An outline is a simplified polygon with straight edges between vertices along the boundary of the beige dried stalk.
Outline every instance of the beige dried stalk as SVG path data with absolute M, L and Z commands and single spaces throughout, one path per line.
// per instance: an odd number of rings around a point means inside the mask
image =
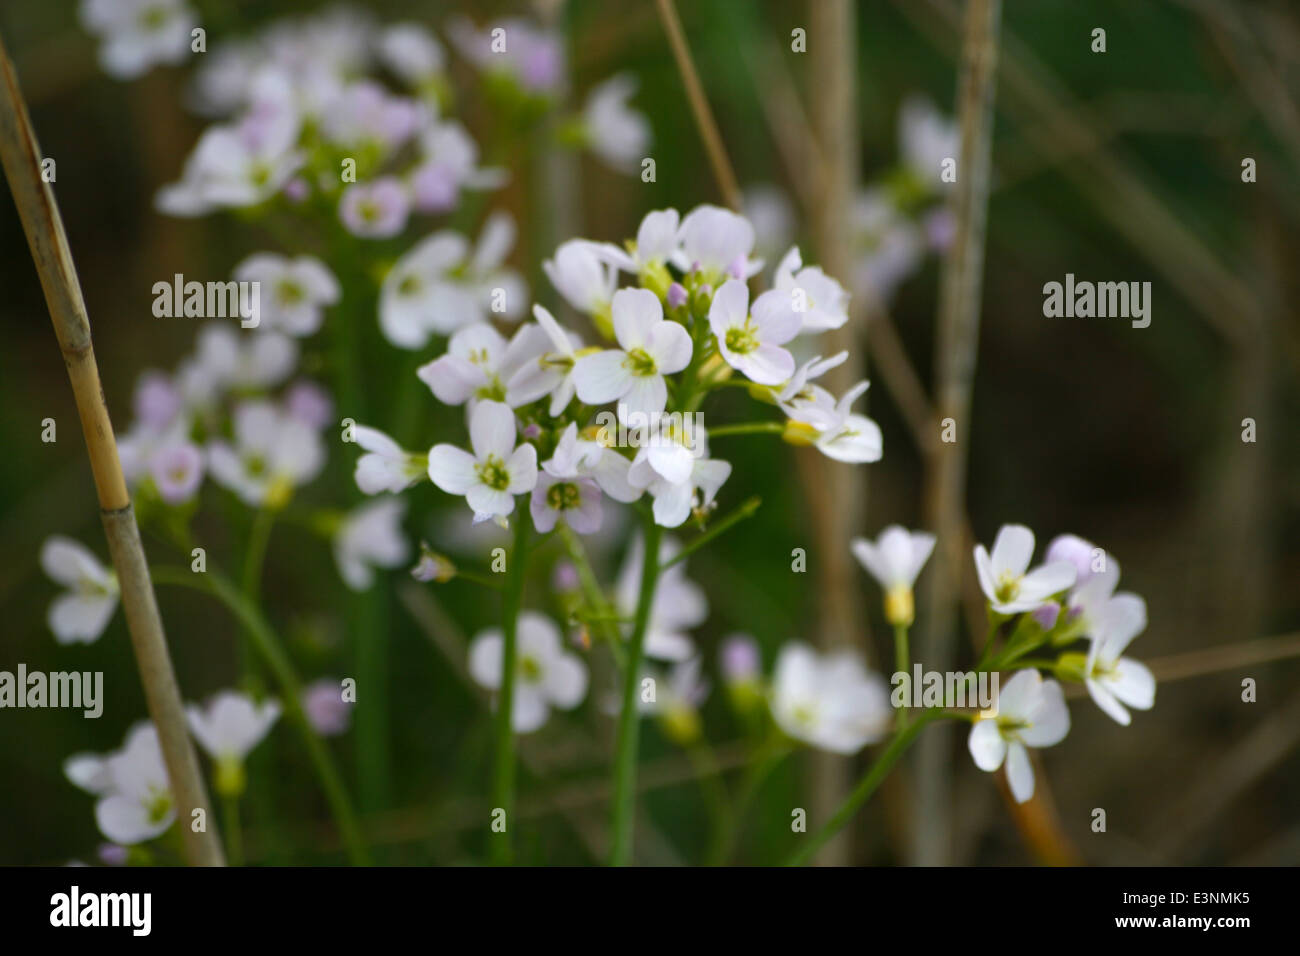
M 41 156 L 11 61 L 0 40 L 0 158 L 33 255 L 55 331 L 68 370 L 87 447 L 111 557 L 120 585 L 121 597 L 149 711 L 158 733 L 184 840 L 186 859 L 193 865 L 225 865 L 214 818 L 187 728 L 183 707 L 103 392 L 81 290 L 54 195 L 41 174 Z M 195 809 L 203 809 L 205 830 L 196 833 L 191 821 Z

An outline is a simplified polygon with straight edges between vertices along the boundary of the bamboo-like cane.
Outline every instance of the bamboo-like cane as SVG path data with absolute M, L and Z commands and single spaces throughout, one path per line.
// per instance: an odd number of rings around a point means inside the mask
M 112 561 L 120 584 L 121 597 L 151 717 L 157 729 L 189 863 L 193 865 L 225 865 L 215 821 L 188 732 L 182 702 L 170 657 L 100 380 L 83 298 L 54 194 L 41 177 L 41 156 L 11 61 L 0 40 L 0 158 L 32 252 L 56 334 L 68 370 L 87 447 Z M 195 833 L 192 812 L 202 808 L 206 827 Z
M 955 193 L 956 237 L 941 279 L 935 362 L 937 416 L 942 420 L 950 417 L 957 425 L 958 441 L 942 445 L 929 462 L 927 523 L 937 534 L 939 544 L 921 595 L 926 627 L 922 650 L 931 668 L 950 670 L 955 651 L 957 604 L 963 564 L 964 500 L 970 437 L 970 410 L 978 344 L 987 207 L 990 188 L 994 95 L 999 46 L 1000 0 L 972 0 L 967 4 L 957 106 L 961 132 L 961 157 Z M 912 834 L 912 864 L 942 865 L 950 854 L 950 734 L 941 728 L 921 739 L 917 764 L 917 818 L 926 822 Z

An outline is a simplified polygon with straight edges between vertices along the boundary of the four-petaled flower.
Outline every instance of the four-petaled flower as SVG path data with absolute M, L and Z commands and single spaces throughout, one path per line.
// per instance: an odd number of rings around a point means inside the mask
M 516 425 L 513 411 L 503 403 L 486 400 L 479 403 L 471 413 L 469 429 L 472 454 L 451 444 L 443 443 L 434 446 L 429 453 L 428 472 L 433 483 L 450 494 L 465 496 L 477 522 L 497 516 L 503 517 L 512 513 L 515 505 L 514 496 L 532 491 L 537 479 L 536 447 L 526 442 L 516 447 Z
M 1007 781 L 1017 802 L 1023 803 L 1033 796 L 1034 778 L 1027 747 L 1042 748 L 1056 744 L 1067 735 L 1070 725 L 1069 713 L 1060 684 L 1053 680 L 1044 680 L 1036 669 L 1021 670 L 1001 687 L 996 704 L 996 716 L 981 717 L 974 722 L 968 740 L 968 747 L 976 765 L 986 772 L 996 771 L 1005 761 Z

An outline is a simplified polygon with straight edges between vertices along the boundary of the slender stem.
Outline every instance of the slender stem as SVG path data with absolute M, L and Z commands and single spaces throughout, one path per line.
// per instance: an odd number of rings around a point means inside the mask
M 790 859 L 787 865 L 803 865 L 827 842 L 846 825 L 871 796 L 926 725 L 944 713 L 937 709 L 929 709 L 913 722 L 898 731 L 849 796 L 828 822 L 801 847 Z
M 726 831 L 713 847 L 705 863 L 711 866 L 723 866 L 733 855 L 747 809 L 763 783 L 792 750 L 777 738 L 773 742 L 763 746 L 751 762 L 728 820 Z
M 517 627 L 524 587 L 527 556 L 529 519 L 523 513 L 515 516 L 513 552 L 510 557 L 503 603 L 503 665 L 495 728 L 495 756 L 493 786 L 493 809 L 505 810 L 506 830 L 491 834 L 491 859 L 498 865 L 508 865 L 511 860 L 511 833 L 515 778 L 514 734 L 512 717 L 517 668 Z
M 644 644 L 659 573 L 659 552 L 661 529 L 647 510 L 643 514 L 643 565 L 634 625 L 628 648 L 628 658 L 623 675 L 624 679 L 614 767 L 611 865 L 626 866 L 631 861 L 635 816 L 637 759 L 640 717 L 636 698 L 644 652 Z
M 784 432 L 786 427 L 785 423 L 775 422 L 754 422 L 740 424 L 719 426 L 708 430 L 709 439 L 729 435 L 764 433 L 774 433 L 779 434 Z
M 712 856 L 718 846 L 722 845 L 729 830 L 729 800 L 727 791 L 722 782 L 722 772 L 713 750 L 703 738 L 698 738 L 687 747 L 687 754 L 696 773 L 696 778 L 706 802 L 711 820 L 712 833 L 708 855 Z
M 704 532 L 684 546 L 677 554 L 663 564 L 661 570 L 665 570 L 683 560 L 691 554 L 742 521 L 752 516 L 761 504 L 761 498 L 753 495 L 727 516 L 715 522 Z
M 896 672 L 905 675 L 910 684 L 911 671 L 908 627 L 904 625 L 896 625 L 894 629 L 895 657 L 895 664 Z M 908 718 L 906 709 L 900 709 L 897 714 L 900 727 L 906 726 Z
M 681 74 L 693 115 L 700 132 L 717 183 L 726 203 L 734 210 L 739 211 L 741 204 L 741 193 L 715 120 L 703 90 L 676 10 L 672 0 L 657 0 L 658 11 L 668 37 L 678 69 Z
M 454 579 L 462 579 L 496 591 L 502 591 L 502 584 L 498 581 L 490 578 L 482 573 L 467 571 L 457 566 Z
M 42 178 L 42 156 L 10 58 L 0 41 L 0 160 L 36 266 L 53 326 L 65 362 L 81 422 L 103 522 L 149 715 L 158 731 L 162 755 L 176 804 L 187 818 L 190 811 L 211 806 L 185 720 L 184 709 L 119 456 L 97 364 L 84 299 L 52 187 Z M 223 865 L 224 859 L 215 825 L 199 833 L 187 825 L 182 828 L 185 860 L 192 865 Z
M 233 866 L 243 866 L 242 834 L 240 825 L 239 802 L 238 797 L 226 795 L 222 797 L 223 809 L 223 823 L 226 834 L 228 865 Z
M 369 857 L 348 796 L 329 752 L 311 725 L 302 708 L 300 683 L 278 636 L 257 607 L 251 603 L 228 578 L 211 568 L 204 574 L 196 574 L 182 568 L 154 567 L 153 577 L 156 582 L 190 588 L 213 596 L 226 606 L 253 638 L 254 646 L 261 655 L 280 687 L 286 715 L 299 729 L 352 863 L 356 865 L 369 865 Z

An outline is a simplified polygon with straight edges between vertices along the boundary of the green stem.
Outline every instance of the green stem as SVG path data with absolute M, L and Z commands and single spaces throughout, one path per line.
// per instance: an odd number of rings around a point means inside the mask
M 508 865 L 511 860 L 511 835 L 515 774 L 514 734 L 512 716 L 517 667 L 517 628 L 524 587 L 527 556 L 529 519 L 522 513 L 514 518 L 514 544 L 508 568 L 503 603 L 503 637 L 502 678 L 495 723 L 495 755 L 493 785 L 493 808 L 505 811 L 506 828 L 503 832 L 491 834 L 491 859 L 498 865 Z
M 223 806 L 223 826 L 227 841 L 227 864 L 234 867 L 243 866 L 243 858 L 242 839 L 238 801 L 238 797 L 226 795 L 222 798 Z
M 659 573 L 659 551 L 661 531 L 649 511 L 643 511 L 643 560 L 641 581 L 633 631 L 629 642 L 628 656 L 623 675 L 624 680 L 615 754 L 613 789 L 611 865 L 622 866 L 631 862 L 635 818 L 637 758 L 640 717 L 636 698 L 644 652 L 645 638 Z
M 898 731 L 849 796 L 826 824 L 815 834 L 788 860 L 787 865 L 796 866 L 803 865 L 846 825 L 871 796 L 926 725 L 943 714 L 939 709 L 929 709 L 913 722 Z
M 911 671 L 908 627 L 904 625 L 896 625 L 894 629 L 895 657 L 895 664 L 896 672 L 905 675 L 909 685 L 911 680 Z M 905 708 L 898 711 L 898 719 L 900 728 L 905 726 L 908 722 L 907 712 Z
M 581 540 L 565 523 L 561 522 L 556 525 L 560 538 L 577 573 L 585 602 L 596 614 L 596 619 L 601 625 L 600 630 L 609 645 L 619 667 L 626 667 L 626 655 L 619 630 L 610 619 L 615 616 L 615 611 L 600 585 Z
M 726 516 L 713 523 L 708 529 L 683 547 L 677 554 L 664 563 L 661 570 L 665 570 L 685 559 L 692 553 L 727 531 L 740 522 L 752 516 L 761 505 L 761 497 L 752 496 Z
M 686 749 L 708 808 L 711 819 L 711 844 L 710 855 L 725 841 L 728 830 L 729 802 L 728 794 L 722 782 L 722 771 L 717 761 L 715 753 L 705 740 L 699 738 L 692 742 Z
M 733 856 L 747 810 L 762 784 L 791 751 L 778 737 L 767 745 L 763 746 L 750 763 L 724 833 L 715 844 L 706 860 L 706 866 L 723 866 Z
M 710 439 L 724 436 L 733 435 L 767 433 L 782 434 L 785 430 L 786 424 L 777 422 L 753 422 L 740 424 L 719 426 L 708 430 L 708 435 Z
M 196 574 L 182 568 L 156 567 L 150 570 L 155 583 L 187 587 L 213 596 L 226 606 L 252 637 L 254 645 L 280 686 L 285 714 L 299 729 L 352 863 L 356 865 L 369 865 L 369 857 L 345 789 L 330 754 L 308 720 L 302 708 L 300 683 L 277 635 L 256 606 L 250 603 L 230 580 L 211 568 L 204 574 Z

